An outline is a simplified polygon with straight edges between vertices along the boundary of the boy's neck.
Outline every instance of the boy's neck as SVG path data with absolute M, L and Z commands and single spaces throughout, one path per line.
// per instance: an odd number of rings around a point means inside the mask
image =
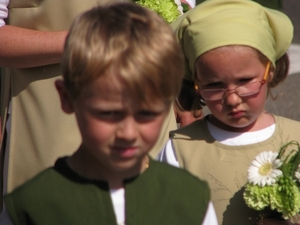
M 113 171 L 104 166 L 100 164 L 95 163 L 95 161 L 91 163 L 88 159 L 87 161 L 86 158 L 80 151 L 76 151 L 72 156 L 67 159 L 67 162 L 71 169 L 79 175 L 88 179 L 95 180 L 100 180 L 107 181 L 109 185 L 110 189 L 118 189 L 124 187 L 124 180 L 134 177 L 143 172 L 148 168 L 149 164 L 149 159 L 147 155 L 142 159 L 140 163 L 133 168 L 127 170 L 117 171 Z

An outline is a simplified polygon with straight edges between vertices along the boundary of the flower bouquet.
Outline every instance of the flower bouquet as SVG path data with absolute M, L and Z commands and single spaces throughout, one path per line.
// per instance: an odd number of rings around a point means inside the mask
M 135 3 L 150 9 L 154 11 L 160 15 L 166 22 L 170 23 L 174 21 L 186 11 L 187 7 L 187 5 L 180 2 L 182 1 L 178 0 L 134 0 Z
M 291 141 L 281 147 L 278 153 L 269 151 L 270 152 L 263 152 L 258 155 L 251 164 L 248 170 L 248 182 L 245 187 L 244 199 L 249 207 L 262 212 L 262 217 L 270 217 L 274 218 L 274 211 L 277 216 L 279 215 L 284 219 L 290 219 L 300 212 L 300 170 L 299 166 L 300 162 L 300 152 L 299 143 L 295 141 Z M 266 212 L 272 212 L 272 215 L 266 215 Z

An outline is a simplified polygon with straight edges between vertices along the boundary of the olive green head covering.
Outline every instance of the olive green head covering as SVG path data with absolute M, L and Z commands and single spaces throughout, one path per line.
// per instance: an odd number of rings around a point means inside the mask
M 171 25 L 175 31 L 176 36 L 184 52 L 186 63 L 186 70 L 185 79 L 193 79 L 194 63 L 199 56 L 208 51 L 215 48 L 228 45 L 244 45 L 252 47 L 258 50 L 268 58 L 275 67 L 275 61 L 285 54 L 292 40 L 293 34 L 293 27 L 291 22 L 287 16 L 281 12 L 264 7 L 259 4 L 249 0 L 208 0 L 186 13 Z

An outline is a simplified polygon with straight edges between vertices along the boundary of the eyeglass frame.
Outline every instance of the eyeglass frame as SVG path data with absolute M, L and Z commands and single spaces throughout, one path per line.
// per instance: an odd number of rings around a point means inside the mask
M 252 84 L 250 83 L 238 86 L 233 89 L 224 89 L 226 88 L 220 89 L 207 89 L 199 90 L 199 88 L 195 81 L 195 87 L 196 91 L 200 93 L 200 95 L 202 91 L 210 91 L 208 90 L 217 91 L 215 90 L 223 91 L 222 96 L 220 99 L 209 99 L 205 98 L 201 95 L 202 99 L 208 101 L 216 101 L 224 99 L 224 97 L 228 96 L 229 95 L 225 95 L 228 91 L 231 93 L 235 93 L 240 97 L 244 97 L 253 95 L 259 93 L 262 85 L 264 85 L 266 82 L 268 77 L 271 64 L 271 61 L 267 61 L 269 62 L 267 63 L 264 75 L 261 81 L 256 81 L 251 83 L 260 82 L 261 84 L 260 88 L 257 92 L 249 94 L 250 95 L 242 95 L 244 96 L 239 95 L 238 91 L 237 90 L 239 87 L 249 85 L 247 84 Z

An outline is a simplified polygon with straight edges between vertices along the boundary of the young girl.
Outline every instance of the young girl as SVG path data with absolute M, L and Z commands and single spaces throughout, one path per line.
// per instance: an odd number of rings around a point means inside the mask
M 201 120 L 197 121 L 188 126 L 171 133 L 171 138 L 158 158 L 171 164 L 185 168 L 194 174 L 208 181 L 212 192 L 212 199 L 217 215 L 219 223 L 225 225 L 254 225 L 259 217 L 259 213 L 247 207 L 243 199 L 243 187 L 247 181 L 247 171 L 251 163 L 260 152 L 267 151 L 278 151 L 281 146 L 288 141 L 293 140 L 300 141 L 299 131 L 300 123 L 295 121 L 273 115 L 263 110 L 269 90 L 284 80 L 287 75 L 289 62 L 286 53 L 292 39 L 293 28 L 289 19 L 283 14 L 277 11 L 265 8 L 258 4 L 247 0 L 208 0 L 187 13 L 174 24 L 176 34 L 186 57 L 188 71 L 186 77 L 194 80 L 197 85 L 198 92 L 201 97 L 201 102 L 207 105 L 212 113 Z

